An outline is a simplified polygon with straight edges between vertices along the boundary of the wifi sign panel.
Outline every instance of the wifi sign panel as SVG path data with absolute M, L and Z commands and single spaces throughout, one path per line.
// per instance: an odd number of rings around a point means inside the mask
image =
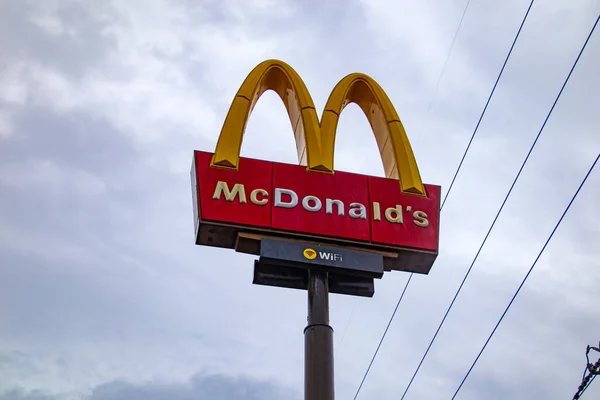
M 367 252 L 351 250 L 343 247 L 316 245 L 307 246 L 305 243 L 294 241 L 278 239 L 264 238 L 261 241 L 260 255 L 261 260 L 277 262 L 279 264 L 287 262 L 291 263 L 295 266 L 304 265 L 308 268 L 315 265 L 331 268 L 333 270 L 343 270 L 351 272 L 358 275 L 379 278 L 384 274 L 383 257 L 378 254 Z

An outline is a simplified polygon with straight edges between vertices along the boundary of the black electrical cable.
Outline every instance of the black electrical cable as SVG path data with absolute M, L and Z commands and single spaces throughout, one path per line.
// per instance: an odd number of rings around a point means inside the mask
M 454 175 L 448 190 L 445 195 L 440 210 L 442 210 L 448 197 L 466 156 L 469 150 L 483 117 L 487 110 L 489 104 L 514 48 L 516 42 L 519 36 L 533 4 L 535 0 L 532 0 L 530 3 L 509 50 L 488 98 L 474 130 Z M 364 376 L 354 397 L 354 400 L 356 400 L 364 382 L 376 357 L 382 342 L 385 338 L 388 329 L 392 321 L 401 302 L 408 285 L 413 274 L 411 273 L 408 281 L 397 303 L 394 311 L 382 336 L 379 344 L 375 352 Z M 469 0 L 466 5 L 452 42 L 450 51 L 447 56 L 442 71 L 442 75 L 459 31 L 462 25 L 463 20 L 471 0 Z
M 426 112 L 425 118 L 426 120 L 432 105 L 433 101 L 436 96 L 439 89 L 440 84 L 448 63 L 451 54 L 454 48 L 454 46 L 466 14 L 468 8 L 470 4 L 471 0 L 468 0 L 466 3 L 462 13 L 461 18 L 458 25 L 456 30 L 450 47 L 448 51 L 440 74 L 436 83 L 436 88 L 435 86 L 434 94 L 431 99 L 428 105 Z
M 464 8 L 458 25 L 456 29 L 452 40 L 451 45 L 447 53 L 442 69 L 438 78 L 434 92 L 434 94 L 431 99 L 427 108 L 426 113 L 425 119 L 427 119 L 431 106 L 435 97 L 437 93 L 443 76 L 445 71 L 451 54 L 454 48 L 454 46 L 463 22 L 468 8 L 470 4 L 471 0 L 467 0 Z M 358 393 L 363 383 L 377 354 L 379 347 L 379 345 L 368 368 L 366 373 L 356 394 L 355 395 L 355 400 Z M 340 340 L 338 347 L 342 342 L 347 328 L 353 315 L 356 304 L 355 303 L 347 323 Z M 401 296 L 396 306 L 396 310 L 400 302 L 403 296 Z M 382 339 L 382 341 L 385 336 L 385 332 Z M 409 278 L 412 277 L 412 272 Z M 406 290 L 406 286 L 404 291 Z
M 378 352 L 381 345 L 389 328 L 403 297 L 410 282 L 412 278 L 413 274 L 411 272 L 399 299 L 393 312 L 375 352 L 369 365 L 365 373 L 357 391 L 353 399 L 356 400 L 359 393 L 363 385 Z
M 523 170 L 544 129 L 574 70 L 578 63 L 580 58 L 584 51 L 600 19 L 600 15 L 592 28 L 581 49 L 566 78 L 545 119 L 521 166 L 508 191 L 494 219 L 466 273 L 445 314 L 426 350 L 407 386 L 401 398 L 401 400 L 405 397 L 430 349 L 441 329 L 461 290 L 486 242 L 498 219 L 511 193 Z
M 452 397 L 452 400 L 454 400 L 482 354 L 513 303 L 528 278 L 557 230 L 574 201 L 596 165 L 600 157 L 600 153 L 598 155 L 574 194 L 554 228 L 551 232 L 527 273 L 508 304 L 491 333 L 484 344 L 474 361 L 462 380 L 456 391 Z
M 506 57 L 488 98 L 481 114 L 460 161 L 447 192 L 442 202 L 442 209 L 452 188 L 456 179 L 475 136 L 482 120 L 487 110 L 489 104 L 510 57 L 526 20 L 528 17 L 530 11 L 535 0 L 531 0 L 531 1 L 515 37 L 508 53 Z

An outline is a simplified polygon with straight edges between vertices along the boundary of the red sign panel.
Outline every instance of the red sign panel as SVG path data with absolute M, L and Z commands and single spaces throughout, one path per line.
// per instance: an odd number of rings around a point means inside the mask
M 387 249 L 399 249 L 436 255 L 438 250 L 440 187 L 435 185 L 425 185 L 426 196 L 402 193 L 398 180 L 374 177 L 339 171 L 328 173 L 307 171 L 306 167 L 245 158 L 240 158 L 237 170 L 210 166 L 212 153 L 195 151 L 193 176 L 197 199 L 194 204 L 197 225 L 226 226 L 249 232 L 269 232 L 273 234 L 306 235 L 336 242 L 353 243 L 356 247 Z M 427 258 L 432 262 L 436 256 Z

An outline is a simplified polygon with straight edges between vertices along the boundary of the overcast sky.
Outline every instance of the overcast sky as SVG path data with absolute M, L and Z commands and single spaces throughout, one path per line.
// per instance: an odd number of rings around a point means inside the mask
M 193 150 L 213 151 L 225 114 L 241 82 L 255 65 L 268 58 L 281 58 L 299 71 L 320 111 L 332 87 L 349 72 L 364 72 L 376 79 L 387 92 L 404 123 L 425 183 L 439 184 L 445 193 L 529 2 L 525 0 L 472 0 L 438 88 L 438 81 L 466 0 L 395 1 L 63 0 L 0 0 L 0 400 L 303 399 L 303 330 L 306 320 L 306 292 L 251 285 L 254 256 L 194 245 L 189 169 Z M 440 255 L 429 275 L 414 277 L 359 398 L 388 400 L 399 398 L 445 311 L 600 10 L 599 0 L 536 1 L 441 217 Z M 600 35 L 598 31 L 588 45 L 499 221 L 406 399 L 441 399 L 450 398 L 600 149 L 600 73 Z M 600 340 L 600 171 L 594 171 L 494 338 L 460 393 L 458 399 L 571 399 L 585 367 L 584 347 Z M 337 399 L 352 399 L 409 274 L 393 271 L 377 281 L 373 299 L 331 295 L 331 314 L 335 347 Z M 292 131 L 282 104 L 271 91 L 261 99 L 249 123 L 242 149 L 243 156 L 297 163 Z M 358 107 L 351 105 L 341 117 L 335 158 L 336 169 L 383 176 L 383 169 L 369 125 Z M 585 393 L 588 399 L 600 398 L 600 383 Z

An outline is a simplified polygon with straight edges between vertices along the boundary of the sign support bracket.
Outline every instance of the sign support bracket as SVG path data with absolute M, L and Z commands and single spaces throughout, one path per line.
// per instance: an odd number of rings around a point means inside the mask
M 327 272 L 314 269 L 310 269 L 308 273 L 308 310 L 307 325 L 304 330 L 305 342 L 305 400 L 334 400 L 334 368 L 333 345 L 333 330 L 329 323 L 329 289 Z

